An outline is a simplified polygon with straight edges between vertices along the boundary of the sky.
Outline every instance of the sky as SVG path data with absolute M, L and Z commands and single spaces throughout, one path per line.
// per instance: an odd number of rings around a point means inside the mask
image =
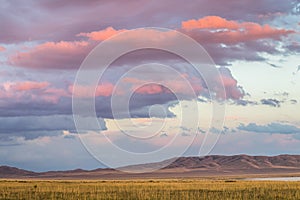
M 210 0 L 198 0 L 189 2 L 169 0 L 160 1 L 132 0 L 117 1 L 97 0 L 85 1 L 49 0 L 33 1 L 2 0 L 0 7 L 0 164 L 36 171 L 63 170 L 79 168 L 88 169 L 157 161 L 174 156 L 181 156 L 214 154 L 227 155 L 238 154 L 261 155 L 300 154 L 300 0 L 256 0 L 230 0 L 226 1 Z M 125 47 L 133 49 L 142 44 L 144 39 L 153 46 L 159 46 L 160 49 L 142 49 L 119 55 L 105 70 L 95 86 L 91 88 L 78 80 L 80 69 L 96 56 L 99 68 L 104 69 L 102 65 L 107 58 Z M 86 122 L 79 131 L 74 114 L 74 100 L 94 100 L 95 115 L 80 116 L 77 120 Z M 199 51 L 187 50 L 182 52 L 196 61 L 200 67 L 201 75 L 186 58 L 164 50 L 172 47 L 181 50 L 187 47 L 192 47 L 196 43 L 204 48 Z M 166 152 L 145 156 L 136 160 L 133 154 L 154 152 L 164 146 L 168 147 Z M 130 157 L 113 152 L 110 148 L 111 143 L 130 153 Z M 91 80 L 96 71 L 87 71 L 87 79 Z M 214 74 L 207 72 L 213 64 Z M 98 127 L 89 124 L 97 121 Z M 191 46 L 185 41 L 194 41 Z M 158 27 L 160 31 L 155 31 L 152 27 Z M 183 35 L 191 39 L 182 40 Z

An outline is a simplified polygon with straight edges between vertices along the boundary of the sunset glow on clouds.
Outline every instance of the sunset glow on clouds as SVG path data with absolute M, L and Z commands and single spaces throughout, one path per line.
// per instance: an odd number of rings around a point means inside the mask
M 132 29 L 146 27 L 162 27 L 174 30 L 185 34 L 201 44 L 214 61 L 220 74 L 220 79 L 210 77 L 211 81 L 222 81 L 226 95 L 214 91 L 227 105 L 224 136 L 211 154 L 221 154 L 223 149 L 226 154 L 237 154 L 241 153 L 258 154 L 300 153 L 300 113 L 300 75 L 299 66 L 300 38 L 299 13 L 294 12 L 295 1 L 264 0 L 254 3 L 250 0 L 237 1 L 231 0 L 224 5 L 218 1 L 199 0 L 188 3 L 181 1 L 150 2 L 146 1 L 125 1 L 121 3 L 114 1 L 51 1 L 50 0 L 21 2 L 4 0 L 0 6 L 0 148 L 1 165 L 12 165 L 29 169 L 42 170 L 76 168 L 96 168 L 98 164 L 87 156 L 83 150 L 75 150 L 81 148 L 72 118 L 72 96 L 87 97 L 93 92 L 96 98 L 95 108 L 104 132 L 113 136 L 118 135 L 113 119 L 110 103 L 112 93 L 120 98 L 129 93 L 133 93 L 129 106 L 131 116 L 138 122 L 144 122 L 153 119 L 160 123 L 162 113 L 155 110 L 149 115 L 152 106 L 161 106 L 167 109 L 166 117 L 174 123 L 179 117 L 178 105 L 174 93 L 184 96 L 183 100 L 189 102 L 192 98 L 183 82 L 166 75 L 163 82 L 173 88 L 173 91 L 159 84 L 146 84 L 140 87 L 143 82 L 154 80 L 148 73 L 135 77 L 127 77 L 122 80 L 122 75 L 135 66 L 147 63 L 162 63 L 175 69 L 184 80 L 186 78 L 198 97 L 199 108 L 203 110 L 203 115 L 209 115 L 208 110 L 211 105 L 210 92 L 204 79 L 198 76 L 186 61 L 169 53 L 150 49 L 132 52 L 122 56 L 111 65 L 95 89 L 87 85 L 74 85 L 77 70 L 86 57 L 100 42 Z M 176 35 L 171 31 L 166 31 L 158 37 L 153 37 L 152 32 L 141 29 L 138 33 L 147 36 L 151 42 L 166 46 L 177 41 Z M 78 151 L 81 156 L 68 164 L 60 163 L 66 158 L 56 153 L 55 144 L 73 150 L 69 152 L 73 157 Z M 53 163 L 49 167 L 39 164 L 45 161 L 41 156 L 36 159 L 22 157 L 21 151 L 27 151 L 34 155 L 38 152 L 50 152 L 46 159 L 52 159 Z M 125 37 L 114 42 L 134 47 L 139 41 L 135 34 L 136 41 L 132 43 Z M 183 127 L 172 127 L 172 131 L 182 131 L 182 137 L 194 134 L 192 130 L 188 130 Z M 150 150 L 168 138 L 161 137 L 152 142 L 148 141 L 147 146 Z M 125 87 L 116 88 L 120 81 Z M 242 140 L 250 141 L 244 147 Z M 123 113 L 125 108 L 119 108 L 119 112 Z M 188 154 L 196 154 L 191 149 Z M 121 144 L 122 140 L 113 138 Z M 252 149 L 247 146 L 258 145 Z M 65 137 L 67 133 L 73 137 Z M 15 156 L 7 156 L 9 152 Z M 107 54 L 114 53 L 107 50 Z
M 106 29 L 99 31 L 95 31 L 88 33 L 80 33 L 76 36 L 83 36 L 88 38 L 92 40 L 98 41 L 102 41 L 107 39 L 118 33 L 123 32 L 121 31 L 126 31 L 124 30 L 116 30 L 112 27 L 107 27 Z

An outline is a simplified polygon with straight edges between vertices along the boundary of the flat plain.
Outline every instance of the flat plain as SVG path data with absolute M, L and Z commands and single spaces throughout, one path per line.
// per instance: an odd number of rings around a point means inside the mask
M 279 199 L 291 200 L 300 199 L 300 182 L 284 181 L 251 181 L 227 179 L 222 180 L 198 179 L 166 179 L 122 180 L 59 180 L 3 180 L 0 181 L 0 199 L 60 199 L 68 200 L 83 199 L 103 199 L 107 200 L 118 199 L 141 199 L 150 200 L 154 199 L 163 200 L 186 199 L 193 200 L 206 199 L 211 200 L 258 199 L 262 200 Z
M 176 159 L 173 163 L 166 167 L 154 172 L 140 173 L 127 173 L 112 169 L 105 169 L 85 170 L 79 169 L 64 171 L 34 172 L 7 166 L 0 166 L 0 199 L 11 200 L 15 199 L 34 200 L 41 199 L 46 200 L 59 199 L 63 200 L 94 199 L 117 200 L 121 199 L 146 200 L 175 200 L 179 199 L 190 200 L 199 200 L 203 199 L 214 200 L 232 200 L 241 199 L 245 200 L 250 199 L 269 200 L 278 199 L 291 200 L 300 199 L 300 181 L 281 181 L 253 180 L 253 178 L 285 178 L 290 180 L 294 178 L 300 177 L 300 155 L 282 155 L 270 157 L 260 156 L 237 155 L 235 156 L 217 156 L 195 157 L 184 157 Z M 162 166 L 161 162 L 126 167 L 125 169 L 146 169 L 157 166 Z

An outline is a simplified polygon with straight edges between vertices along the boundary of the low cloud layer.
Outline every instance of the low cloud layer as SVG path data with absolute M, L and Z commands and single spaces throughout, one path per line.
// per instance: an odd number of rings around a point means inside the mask
M 241 130 L 258 133 L 266 133 L 277 134 L 275 133 L 284 134 L 296 134 L 300 133 L 300 128 L 297 127 L 292 125 L 277 123 L 272 123 L 265 125 L 259 125 L 255 123 L 251 123 L 247 125 L 242 124 L 236 128 L 240 129 L 238 130 Z
M 49 116 L 29 116 L 21 117 L 23 116 L 17 117 L 0 117 L 0 141 L 6 141 L 10 138 L 20 137 L 26 140 L 31 140 L 40 137 L 49 136 L 53 137 L 54 136 L 63 135 L 63 132 L 66 131 L 73 133 L 77 133 L 73 117 L 72 115 L 53 115 Z M 105 123 L 103 119 L 98 119 L 99 123 L 101 127 L 101 130 L 93 130 L 96 131 L 107 130 Z M 86 130 L 89 131 L 91 130 Z

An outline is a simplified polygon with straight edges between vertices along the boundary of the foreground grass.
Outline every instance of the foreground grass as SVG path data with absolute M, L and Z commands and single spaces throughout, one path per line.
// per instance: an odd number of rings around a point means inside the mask
M 0 199 L 62 199 L 67 200 L 76 199 L 103 199 L 107 200 L 112 199 L 159 199 L 163 200 L 172 199 L 172 200 L 181 199 L 197 200 L 202 199 L 220 200 L 231 199 L 264 199 L 268 200 L 273 199 L 300 199 L 300 182 L 284 182 L 250 181 L 229 181 L 199 180 L 189 180 L 141 180 L 119 181 L 28 181 L 8 181 L 4 180 L 0 181 Z

